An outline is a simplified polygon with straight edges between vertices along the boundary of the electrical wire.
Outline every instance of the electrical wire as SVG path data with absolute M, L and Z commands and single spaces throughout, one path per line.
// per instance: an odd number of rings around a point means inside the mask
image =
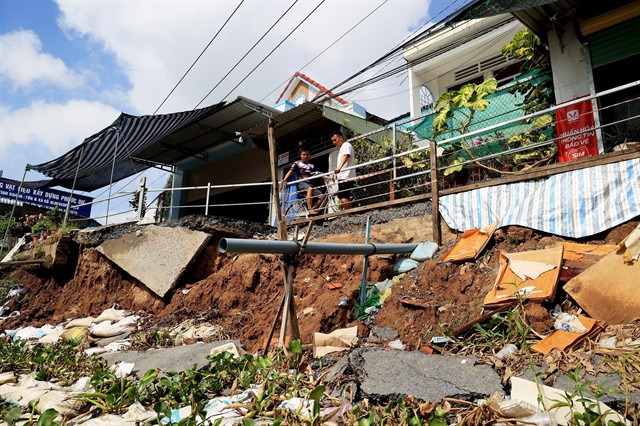
M 256 71 L 259 66 L 275 52 L 297 29 L 318 9 L 326 0 L 322 0 L 294 29 L 266 56 L 228 93 L 222 98 L 225 99 L 247 79 L 251 75 Z
M 439 22 L 431 25 L 416 36 L 400 44 L 369 65 L 332 87 L 325 96 L 332 98 L 349 92 L 346 90 L 342 91 L 341 94 L 332 94 L 336 89 L 346 84 L 361 75 L 379 65 L 398 52 L 407 44 L 419 39 L 438 25 L 439 25 Z M 460 12 L 466 5 L 466 3 L 458 8 L 443 20 L 446 20 Z M 399 72 L 403 71 L 402 67 L 397 67 L 395 72 Z M 355 85 L 354 87 L 358 88 L 365 87 L 360 85 Z M 326 99 L 320 98 L 315 101 L 318 102 Z M 381 80 L 374 78 L 372 82 L 375 82 Z M 388 73 L 384 73 L 388 78 Z M 405 65 L 404 70 L 408 69 Z
M 238 5 L 220 28 L 209 42 L 198 56 L 180 79 L 154 112 L 153 115 L 155 115 L 174 92 L 188 74 L 203 55 L 227 24 L 235 14 L 245 0 L 241 0 Z
M 309 61 L 305 64 L 299 68 L 298 72 L 312 63 L 337 43 L 369 17 L 381 7 L 389 1 L 385 0 L 385 1 L 375 8 L 343 34 L 322 51 Z M 289 81 L 289 78 L 274 88 L 271 92 L 264 96 L 260 101 L 261 102 L 278 90 L 278 88 Z
M 195 110 L 229 75 L 253 50 L 269 33 L 288 13 L 299 0 L 295 0 L 289 7 L 276 21 L 262 36 L 242 57 L 220 80 L 204 97 L 194 108 Z

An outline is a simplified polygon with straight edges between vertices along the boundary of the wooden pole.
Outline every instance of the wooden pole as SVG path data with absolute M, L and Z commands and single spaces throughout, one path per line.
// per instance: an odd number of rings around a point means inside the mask
M 268 139 L 270 164 L 272 184 L 272 188 L 274 207 L 278 224 L 278 233 L 281 240 L 287 240 L 286 231 L 286 227 L 284 223 L 280 206 L 276 165 L 276 161 L 277 155 L 276 151 L 275 130 L 274 132 L 275 122 L 272 117 L 269 117 L 268 130 Z
M 430 155 L 431 177 L 432 199 L 432 221 L 434 242 L 440 246 L 442 243 L 440 222 L 439 207 L 438 179 L 437 172 L 437 146 L 436 142 L 432 140 L 430 144 Z

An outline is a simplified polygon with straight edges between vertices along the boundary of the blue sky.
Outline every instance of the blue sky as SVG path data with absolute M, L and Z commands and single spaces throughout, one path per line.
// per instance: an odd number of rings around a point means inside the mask
M 152 114 L 238 5 L 241 1 L 197 0 L 176 1 L 98 0 L 94 1 L 0 0 L 0 168 L 6 178 L 20 180 L 27 164 L 40 164 L 61 155 L 82 142 L 84 138 L 111 124 L 122 111 L 136 115 Z M 390 0 L 347 35 L 307 66 L 301 68 L 383 2 L 364 0 L 326 0 L 238 89 L 232 90 L 276 45 L 318 5 L 321 1 L 299 0 L 267 36 L 200 106 L 206 106 L 241 95 L 269 105 L 273 104 L 288 79 L 299 70 L 328 88 L 364 67 L 397 45 L 444 8 L 446 14 L 452 10 L 452 2 L 443 0 Z M 165 113 L 193 109 L 245 53 L 294 2 L 251 0 L 243 3 L 177 89 L 158 112 Z M 347 100 L 356 101 L 375 114 L 390 118 L 409 110 L 406 74 L 346 96 Z M 164 185 L 167 176 L 157 171 L 148 171 L 148 179 L 156 188 Z M 44 179 L 43 175 L 30 170 L 26 180 Z M 90 196 L 99 196 L 104 191 L 97 191 Z

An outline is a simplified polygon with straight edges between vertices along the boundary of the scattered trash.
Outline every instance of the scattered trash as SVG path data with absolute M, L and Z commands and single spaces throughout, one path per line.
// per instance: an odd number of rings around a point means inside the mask
M 343 307 L 343 308 L 348 306 L 347 298 L 345 297 L 341 297 L 339 302 L 338 305 L 339 307 Z
M 211 356 L 216 355 L 223 352 L 228 352 L 234 355 L 234 357 L 238 357 L 247 353 L 246 351 L 234 342 L 229 342 L 216 347 L 212 348 L 209 355 Z
M 475 228 L 465 231 L 462 235 L 460 240 L 447 252 L 443 255 L 440 261 L 443 262 L 461 262 L 475 259 L 477 257 L 487 244 L 497 227 L 498 223 L 495 223 L 479 229 Z
M 563 404 L 554 404 L 558 401 L 564 401 L 569 395 L 564 391 L 518 377 L 513 376 L 510 378 L 511 386 L 511 399 L 523 401 L 535 407 L 547 407 L 556 406 L 548 412 L 559 425 L 566 425 L 573 424 L 572 421 L 571 411 L 584 413 L 584 404 L 594 404 L 595 409 L 599 412 L 606 413 L 601 420 L 602 424 L 609 424 L 610 420 L 617 421 L 630 426 L 630 422 L 626 421 L 623 417 L 601 402 L 582 397 L 578 395 L 574 396 L 572 407 L 560 406 Z M 600 408 L 595 407 L 596 403 Z
M 631 251 L 613 251 L 603 257 L 596 263 L 577 276 L 571 279 L 564 285 L 564 289 L 582 309 L 588 313 L 590 317 L 611 324 L 627 324 L 637 317 L 640 310 L 640 291 L 638 291 L 638 277 L 640 277 L 640 261 L 632 260 L 634 249 L 640 243 L 632 241 L 638 229 L 638 227 L 624 239 L 621 247 L 631 245 Z
M 560 305 L 556 305 L 550 313 L 552 317 L 557 318 L 554 324 L 555 330 L 563 330 L 575 333 L 583 333 L 587 331 L 576 315 L 562 312 Z
M 316 332 L 313 337 L 313 354 L 314 358 L 323 356 L 331 352 L 342 351 L 349 349 L 358 341 L 357 332 L 358 326 L 348 328 L 338 329 L 328 334 Z
M 344 287 L 342 283 L 337 282 L 335 283 L 330 283 L 327 285 L 328 289 L 339 289 Z
M 128 363 L 123 361 L 118 364 L 114 364 L 112 367 L 112 370 L 117 378 L 122 378 L 126 377 L 130 375 L 133 369 L 135 364 L 133 363 Z
M 484 306 L 498 305 L 514 301 L 525 296 L 529 299 L 544 300 L 552 299 L 555 294 L 562 263 L 563 247 L 555 247 L 554 248 L 508 254 L 503 252 L 500 253 L 500 269 L 494 287 L 485 297 Z
M 406 297 L 404 297 L 399 300 L 402 304 L 414 307 L 422 308 L 426 308 L 425 309 L 429 307 L 428 303 L 421 301 L 413 299 Z
M 391 349 L 400 350 L 405 350 L 406 346 L 406 344 L 403 344 L 401 340 L 397 339 L 389 342 L 388 345 Z
M 313 408 L 315 401 L 302 398 L 298 397 L 295 397 L 288 400 L 282 401 L 278 407 L 279 408 L 286 409 L 292 412 L 308 418 L 312 417 Z
M 509 343 L 504 346 L 501 350 L 496 353 L 496 358 L 501 359 L 502 359 L 510 355 L 518 352 L 518 349 L 516 345 Z
M 575 348 L 577 346 L 587 337 L 594 337 L 603 330 L 606 324 L 581 315 L 577 318 L 586 331 L 581 333 L 579 333 L 563 330 L 557 330 L 537 343 L 531 346 L 531 350 L 545 354 L 548 354 L 552 349 L 557 348 L 563 351 Z
M 435 336 L 431 338 L 430 343 L 436 345 L 442 345 L 452 341 L 452 339 L 448 337 L 444 336 Z
M 623 259 L 628 263 L 639 260 L 640 254 L 640 225 L 638 225 L 629 235 L 620 242 L 616 248 L 618 250 L 624 249 Z
M 598 343 L 599 346 L 606 348 L 612 348 L 612 349 L 616 347 L 616 338 L 615 336 L 611 336 L 600 340 Z
M 108 308 L 101 313 L 95 320 L 94 323 L 97 324 L 106 321 L 117 322 L 123 319 L 127 316 L 127 310 L 120 310 L 113 308 Z

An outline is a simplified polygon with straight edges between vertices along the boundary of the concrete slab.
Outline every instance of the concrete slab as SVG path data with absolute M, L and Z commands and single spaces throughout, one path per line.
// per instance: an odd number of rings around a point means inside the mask
M 476 357 L 429 355 L 419 351 L 407 351 L 372 349 L 364 349 L 352 352 L 351 357 L 353 364 L 362 364 L 365 374 L 360 389 L 365 396 L 372 400 L 385 401 L 409 395 L 434 402 L 446 397 L 468 400 L 487 397 L 496 392 L 504 394 L 500 377 L 489 365 L 475 365 Z
M 141 282 L 160 297 L 164 297 L 167 292 L 173 288 L 188 266 L 206 245 L 211 236 L 209 234 L 184 228 L 161 227 L 152 225 L 142 227 L 134 233 L 126 234 L 119 238 L 105 241 L 97 249 L 113 262 Z
M 209 364 L 207 357 L 213 348 L 232 342 L 238 344 L 238 341 L 229 340 L 209 343 L 198 343 L 173 347 L 151 349 L 141 352 L 133 350 L 101 354 L 101 357 L 107 360 L 110 365 L 121 362 L 134 363 L 133 373 L 140 379 L 149 370 L 158 368 L 163 372 L 178 372 L 193 368 L 196 363 L 199 369 Z

